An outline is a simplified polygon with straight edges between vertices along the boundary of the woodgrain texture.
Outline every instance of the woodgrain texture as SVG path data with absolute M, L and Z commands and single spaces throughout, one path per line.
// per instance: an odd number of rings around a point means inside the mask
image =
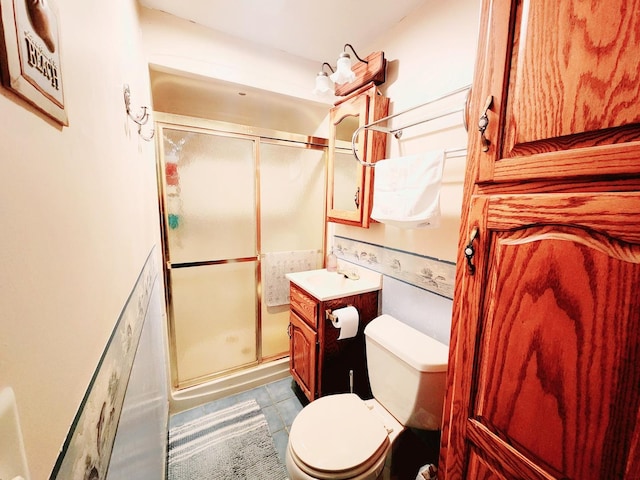
M 640 479 L 640 292 L 640 81 L 637 56 L 640 49 L 640 0 L 616 0 L 612 2 L 484 0 L 478 54 L 470 107 L 471 124 L 478 120 L 488 97 L 493 96 L 486 135 L 490 142 L 488 152 L 482 152 L 479 131 L 471 127 L 455 287 L 447 390 L 442 435 L 439 476 L 446 480 L 507 479 Z M 481 232 L 473 242 L 475 273 L 468 271 L 463 251 L 473 227 Z
M 296 285 L 291 283 L 290 339 L 290 368 L 292 375 L 310 401 L 324 395 L 349 392 L 350 386 L 349 372 L 353 371 L 354 392 L 362 398 L 371 398 L 371 393 L 366 366 L 364 331 L 365 326 L 378 315 L 379 292 L 377 291 L 325 301 L 320 301 Z M 334 327 L 331 321 L 326 318 L 326 310 L 332 311 L 347 306 L 354 306 L 358 311 L 360 320 L 357 333 L 353 338 L 338 340 L 340 330 Z
M 298 316 L 295 312 L 291 311 L 289 332 L 290 336 L 290 371 L 292 376 L 307 398 L 313 399 L 316 389 L 316 368 L 317 354 L 316 356 L 317 333 L 303 320 Z
M 522 180 L 617 176 L 640 173 L 637 149 L 640 144 L 640 71 L 637 67 L 640 48 L 640 21 L 637 14 L 640 8 L 640 0 L 616 0 L 611 3 L 571 1 L 555 2 L 511 2 L 507 0 L 496 0 L 489 8 L 487 28 L 492 40 L 485 51 L 485 93 L 495 98 L 490 111 L 487 135 L 491 143 L 490 150 L 483 156 L 477 180 L 502 182 Z
M 468 277 L 461 310 L 467 316 L 456 337 L 458 348 L 465 347 L 456 358 L 456 379 L 451 430 L 461 436 L 448 443 L 447 478 L 476 478 L 473 470 L 492 464 L 498 478 L 552 479 L 571 478 L 640 478 L 635 457 L 638 441 L 640 401 L 640 299 L 640 193 L 611 193 L 604 195 L 581 194 L 517 195 L 473 198 L 469 221 L 480 229 L 476 275 Z M 470 444 L 483 462 L 470 462 Z
M 482 367 L 476 372 L 476 390 L 472 417 L 479 419 L 496 438 L 494 442 L 511 445 L 558 478 L 587 478 L 597 472 L 599 478 L 622 478 L 629 451 L 631 436 L 640 404 L 640 340 L 640 299 L 635 289 L 640 282 L 640 246 L 626 244 L 583 229 L 546 226 L 492 234 L 487 281 L 488 290 L 482 313 L 482 331 L 477 357 Z
M 518 145 L 592 132 L 614 130 L 609 134 L 616 143 L 626 140 L 624 136 L 617 136 L 615 132 L 621 127 L 640 123 L 640 111 L 637 106 L 640 98 L 640 72 L 637 67 L 637 58 L 640 47 L 637 19 L 640 2 L 636 0 L 611 0 L 607 2 L 586 2 L 573 0 L 558 2 L 524 2 L 516 26 L 515 35 L 509 91 L 509 131 L 507 145 Z M 638 139 L 638 129 L 626 133 Z
M 299 316 L 307 322 L 314 330 L 317 329 L 318 323 L 318 302 L 292 283 L 290 286 L 290 299 L 291 309 L 297 312 Z

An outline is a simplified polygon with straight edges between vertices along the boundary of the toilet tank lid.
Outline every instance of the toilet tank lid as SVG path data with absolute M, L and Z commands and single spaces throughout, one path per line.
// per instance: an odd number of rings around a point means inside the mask
M 365 335 L 419 371 L 426 372 L 442 372 L 447 370 L 449 347 L 387 314 L 383 314 L 372 321 L 365 328 Z

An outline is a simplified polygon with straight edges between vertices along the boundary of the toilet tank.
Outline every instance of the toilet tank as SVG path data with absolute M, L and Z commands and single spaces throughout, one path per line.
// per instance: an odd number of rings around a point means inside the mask
M 446 374 L 448 358 L 448 350 L 447 346 L 388 315 L 381 315 L 369 323 L 365 329 L 365 335 L 367 366 L 372 392 L 375 399 L 404 426 L 427 430 L 436 430 L 441 428 L 443 407 L 446 384 Z

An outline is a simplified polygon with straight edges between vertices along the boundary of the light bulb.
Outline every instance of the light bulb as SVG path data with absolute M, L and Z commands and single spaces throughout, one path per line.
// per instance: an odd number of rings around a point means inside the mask
M 317 95 L 323 95 L 327 93 L 332 90 L 332 86 L 328 76 L 326 72 L 320 71 L 316 77 L 315 84 L 315 88 L 313 93 Z
M 331 75 L 330 77 L 333 82 L 337 84 L 343 84 L 352 82 L 356 79 L 356 75 L 351 69 L 351 63 L 350 56 L 347 52 L 342 52 L 339 57 L 337 61 L 337 65 L 336 72 Z

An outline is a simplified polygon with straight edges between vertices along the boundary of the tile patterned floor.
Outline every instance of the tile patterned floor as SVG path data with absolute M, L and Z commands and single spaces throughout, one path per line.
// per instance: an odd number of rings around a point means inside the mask
M 303 408 L 303 404 L 296 394 L 293 379 L 289 376 L 284 379 L 238 394 L 223 398 L 171 416 L 169 422 L 169 428 L 177 426 L 206 414 L 231 406 L 241 401 L 255 399 L 266 418 L 281 462 L 285 466 L 285 454 L 290 428 L 296 416 Z M 420 466 L 429 463 L 437 463 L 440 437 L 439 432 L 418 432 L 407 429 L 400 436 L 395 443 L 383 478 L 390 480 L 414 480 Z
M 234 395 L 217 400 L 171 416 L 169 422 L 169 428 L 182 424 L 206 414 L 214 412 L 233 405 L 239 402 L 251 399 L 255 399 L 266 418 L 281 462 L 285 465 L 285 454 L 290 428 L 296 415 L 302 410 L 303 406 L 294 391 L 292 377 L 287 378 Z

